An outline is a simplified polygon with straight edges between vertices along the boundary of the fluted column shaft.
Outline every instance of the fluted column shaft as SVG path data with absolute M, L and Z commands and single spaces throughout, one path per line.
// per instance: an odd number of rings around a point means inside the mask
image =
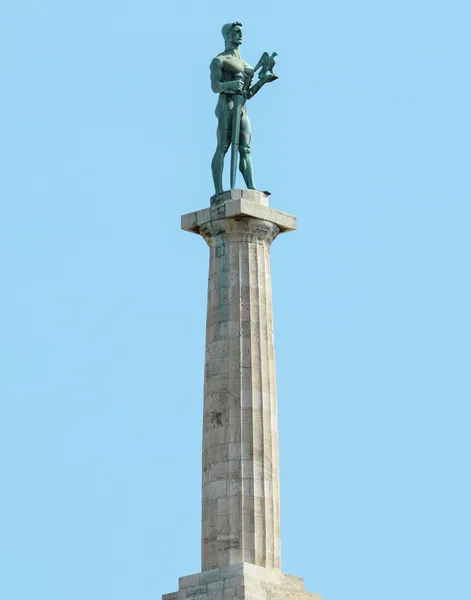
M 209 207 L 182 216 L 182 230 L 202 235 L 210 247 L 205 371 L 203 435 L 203 489 L 202 572 L 179 578 L 178 592 L 163 595 L 163 600 L 321 600 L 319 595 L 306 592 L 301 578 L 283 574 L 280 569 L 280 535 L 277 407 L 269 247 L 279 233 L 296 230 L 296 217 L 269 206 L 269 193 L 255 190 L 236 189 L 213 195 Z
M 279 227 L 272 222 L 250 217 L 215 219 L 199 229 L 210 248 L 210 267 L 208 289 L 203 434 L 203 501 L 202 570 L 243 562 L 247 562 L 267 567 L 280 569 L 279 477 L 276 386 L 269 246 L 279 232 Z

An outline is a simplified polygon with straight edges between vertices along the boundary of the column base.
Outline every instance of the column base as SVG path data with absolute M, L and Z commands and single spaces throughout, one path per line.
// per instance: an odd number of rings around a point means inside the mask
M 284 574 L 278 570 L 261 567 L 248 563 L 240 563 L 179 578 L 179 591 L 163 595 L 163 600 L 321 600 L 321 595 L 304 591 L 304 580 L 299 577 Z

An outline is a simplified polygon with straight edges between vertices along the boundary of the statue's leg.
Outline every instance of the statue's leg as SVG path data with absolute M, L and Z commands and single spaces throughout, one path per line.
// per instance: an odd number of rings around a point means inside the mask
M 212 160 L 211 166 L 215 191 L 217 194 L 223 191 L 222 177 L 224 166 L 224 157 L 228 150 L 231 142 L 231 112 L 226 108 L 223 110 L 219 110 L 219 105 L 216 114 L 218 118 L 217 139 L 217 147 Z
M 251 151 L 251 124 L 245 109 L 242 113 L 241 121 L 239 150 L 240 154 L 240 170 L 248 189 L 255 189 Z

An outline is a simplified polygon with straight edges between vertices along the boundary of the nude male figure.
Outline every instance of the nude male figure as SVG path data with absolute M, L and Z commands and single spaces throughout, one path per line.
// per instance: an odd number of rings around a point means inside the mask
M 223 25 L 222 32 L 225 42 L 225 50 L 213 59 L 210 66 L 212 92 L 219 93 L 219 97 L 215 113 L 218 119 L 217 138 L 217 147 L 211 165 L 216 194 L 223 191 L 222 177 L 224 165 L 224 157 L 231 145 L 234 100 L 232 95 L 239 94 L 244 96 L 241 111 L 239 147 L 240 158 L 239 167 L 247 188 L 255 189 L 251 151 L 251 125 L 247 114 L 246 101 L 254 96 L 265 83 L 276 80 L 277 76 L 273 74 L 268 74 L 251 86 L 255 70 L 240 56 L 239 46 L 242 42 L 242 24 L 237 22 Z

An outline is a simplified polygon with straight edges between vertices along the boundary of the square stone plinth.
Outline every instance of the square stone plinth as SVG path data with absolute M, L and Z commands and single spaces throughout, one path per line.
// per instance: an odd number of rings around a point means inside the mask
M 212 221 L 224 218 L 235 217 L 233 218 L 248 217 L 260 219 L 276 224 L 279 228 L 280 233 L 296 230 L 296 217 L 292 215 L 273 208 L 268 207 L 268 194 L 257 190 L 236 189 L 214 195 L 210 200 L 210 207 L 183 215 L 181 222 L 181 229 L 199 234 L 201 227 Z
M 321 595 L 304 591 L 304 580 L 299 577 L 287 575 L 276 569 L 269 569 L 246 563 L 241 563 L 179 578 L 179 591 L 163 595 L 163 600 L 321 600 Z

